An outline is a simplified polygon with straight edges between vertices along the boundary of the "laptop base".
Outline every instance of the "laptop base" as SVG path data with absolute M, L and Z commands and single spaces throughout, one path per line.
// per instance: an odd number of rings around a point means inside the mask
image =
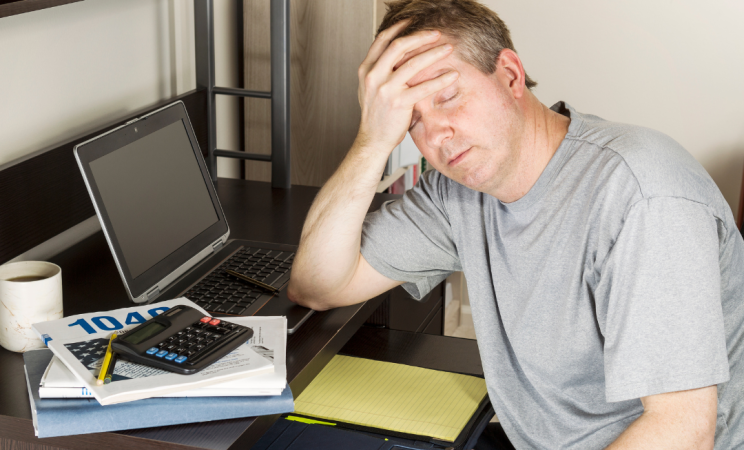
M 201 280 L 215 270 L 219 270 L 219 266 L 242 248 L 246 247 L 287 252 L 295 252 L 297 247 L 293 245 L 288 245 L 235 239 L 227 241 L 223 247 L 186 273 L 166 290 L 161 293 L 155 301 L 165 300 L 184 296 L 195 285 Z M 276 295 L 263 295 L 247 308 L 240 316 L 283 316 L 287 317 L 288 334 L 292 334 L 313 314 L 313 310 L 297 305 L 289 300 L 286 293 L 287 280 L 280 286 L 274 286 L 280 290 Z M 234 317 L 235 315 L 211 312 L 215 317 Z

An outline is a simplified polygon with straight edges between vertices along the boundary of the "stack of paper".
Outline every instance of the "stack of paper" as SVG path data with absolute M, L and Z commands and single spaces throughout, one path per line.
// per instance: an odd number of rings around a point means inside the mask
M 313 417 L 420 436 L 427 436 L 449 442 L 454 442 L 478 408 L 487 393 L 484 379 L 471 376 L 391 363 L 337 355 L 311 383 L 296 400 L 296 413 Z
M 253 329 L 254 335 L 250 340 L 202 371 L 191 375 L 177 374 L 123 360 L 117 362 L 111 384 L 96 385 L 96 377 L 105 353 L 105 346 L 112 331 L 130 329 L 175 305 L 187 305 L 207 313 L 187 299 L 182 298 L 150 305 L 69 317 L 60 320 L 34 324 L 34 330 L 43 338 L 54 355 L 48 355 L 43 371 L 37 371 L 41 356 L 36 356 L 33 374 L 27 373 L 32 404 L 35 414 L 55 415 L 54 421 L 37 420 L 43 429 L 37 428 L 37 435 L 45 437 L 88 432 L 110 431 L 122 429 L 115 422 L 72 433 L 63 425 L 66 419 L 72 422 L 80 411 L 61 417 L 59 411 L 86 406 L 66 399 L 95 397 L 95 407 L 135 401 L 130 408 L 145 408 L 150 403 L 158 404 L 160 397 L 182 398 L 184 402 L 198 402 L 200 411 L 207 411 L 204 402 L 219 404 L 220 399 L 209 399 L 215 397 L 236 399 L 229 402 L 251 408 L 259 404 L 272 404 L 264 413 L 290 412 L 294 408 L 286 379 L 286 317 L 237 317 L 228 320 Z M 190 420 L 172 411 L 163 419 L 172 423 L 214 420 L 225 418 L 223 410 L 218 415 L 202 413 Z M 233 417 L 245 417 L 245 408 L 227 413 Z M 53 431 L 43 424 L 56 423 Z M 44 408 L 55 402 L 63 402 L 52 408 Z M 143 399 L 154 399 L 143 404 Z

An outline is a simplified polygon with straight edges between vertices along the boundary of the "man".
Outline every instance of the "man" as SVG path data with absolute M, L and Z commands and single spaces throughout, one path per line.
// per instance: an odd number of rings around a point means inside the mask
M 736 448 L 744 445 L 741 407 L 744 280 L 744 244 L 726 202 L 704 169 L 672 139 L 652 130 L 609 122 L 578 112 L 564 102 L 547 109 L 529 90 L 535 84 L 526 74 L 503 22 L 489 9 L 468 0 L 403 0 L 391 3 L 377 37 L 359 70 L 362 116 L 358 136 L 343 163 L 320 192 L 307 218 L 288 291 L 294 301 L 318 310 L 361 302 L 400 284 L 419 299 L 453 271 L 463 270 L 467 278 L 476 333 L 490 398 L 507 437 L 516 448 L 714 448 Z M 364 218 L 389 154 L 408 132 L 433 168 L 405 197 Z

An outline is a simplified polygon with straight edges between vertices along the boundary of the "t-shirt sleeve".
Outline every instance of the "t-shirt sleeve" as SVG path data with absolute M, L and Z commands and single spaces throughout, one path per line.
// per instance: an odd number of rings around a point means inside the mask
M 420 299 L 441 282 L 452 272 L 462 270 L 452 235 L 450 224 L 442 199 L 443 191 L 446 179 L 434 170 L 425 173 L 415 187 L 409 190 L 401 199 L 384 204 L 379 210 L 368 214 L 364 222 L 362 233 L 361 252 L 370 265 L 383 275 L 391 279 L 404 282 L 403 287 L 415 298 Z
M 729 369 L 721 303 L 718 230 L 720 224 L 707 206 L 690 200 L 664 197 L 641 200 L 632 206 L 614 245 L 603 267 L 595 298 L 600 325 L 604 315 L 604 365 L 607 402 L 615 402 L 663 393 L 699 388 L 729 381 Z

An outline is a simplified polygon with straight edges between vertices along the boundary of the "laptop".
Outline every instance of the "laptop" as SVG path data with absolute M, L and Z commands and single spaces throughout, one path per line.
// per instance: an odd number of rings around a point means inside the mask
M 289 333 L 295 332 L 314 311 L 292 303 L 285 294 L 296 246 L 243 240 L 228 240 L 230 230 L 204 161 L 184 104 L 178 101 L 79 144 L 73 150 L 127 294 L 133 303 L 142 304 L 185 296 L 216 316 L 278 315 L 287 316 Z

